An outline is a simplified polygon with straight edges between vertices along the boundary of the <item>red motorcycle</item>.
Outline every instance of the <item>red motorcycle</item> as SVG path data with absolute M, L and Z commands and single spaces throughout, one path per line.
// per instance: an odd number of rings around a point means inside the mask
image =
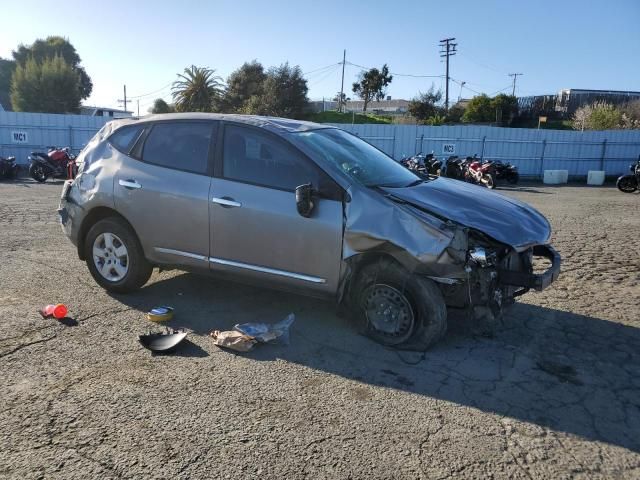
M 38 152 L 32 152 L 28 158 L 30 162 L 29 173 L 32 178 L 41 183 L 45 182 L 49 177 L 71 179 L 75 178 L 78 169 L 75 160 L 75 155 L 72 154 L 69 147 L 62 148 L 54 147 L 49 147 L 48 153 Z
M 496 186 L 496 172 L 494 162 L 490 161 L 482 162 L 475 156 L 473 157 L 468 157 L 466 162 L 465 175 L 465 180 L 472 183 L 485 186 L 490 189 L 494 189 Z

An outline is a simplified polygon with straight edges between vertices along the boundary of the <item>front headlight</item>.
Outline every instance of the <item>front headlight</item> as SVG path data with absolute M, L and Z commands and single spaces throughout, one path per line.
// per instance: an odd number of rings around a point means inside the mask
M 469 259 L 478 265 L 482 267 L 493 266 L 496 262 L 496 253 L 491 251 L 487 251 L 484 247 L 476 247 L 468 251 Z

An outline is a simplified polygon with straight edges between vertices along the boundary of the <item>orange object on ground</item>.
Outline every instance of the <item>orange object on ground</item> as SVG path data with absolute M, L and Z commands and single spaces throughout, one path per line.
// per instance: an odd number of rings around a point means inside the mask
M 68 311 L 67 307 L 63 304 L 60 303 L 55 305 L 51 304 L 46 306 L 40 310 L 40 314 L 45 318 L 53 317 L 57 319 L 61 319 L 66 317 Z

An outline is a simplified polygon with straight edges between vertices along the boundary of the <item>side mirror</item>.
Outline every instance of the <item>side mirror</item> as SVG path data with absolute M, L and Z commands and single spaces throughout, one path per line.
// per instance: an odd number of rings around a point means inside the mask
M 314 192 L 311 183 L 307 183 L 296 187 L 295 192 L 296 207 L 299 214 L 304 217 L 309 217 L 313 211 L 314 205 L 312 197 Z

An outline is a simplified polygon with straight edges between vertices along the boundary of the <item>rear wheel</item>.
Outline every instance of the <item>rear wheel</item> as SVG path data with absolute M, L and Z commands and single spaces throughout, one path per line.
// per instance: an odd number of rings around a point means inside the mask
M 98 221 L 88 232 L 84 245 L 86 262 L 90 272 L 98 284 L 110 292 L 125 293 L 136 290 L 146 283 L 152 273 L 152 266 L 147 262 L 140 244 L 136 235 L 128 224 L 116 217 L 111 217 Z
M 621 191 L 627 193 L 633 193 L 638 187 L 638 183 L 635 175 L 626 175 L 619 178 L 616 183 L 617 188 Z
M 447 331 L 446 307 L 439 289 L 431 280 L 412 274 L 393 261 L 386 259 L 382 259 L 377 262 L 364 267 L 354 285 L 352 296 L 353 306 L 362 323 L 366 334 L 379 343 L 404 349 L 424 351 L 441 339 Z
M 29 168 L 29 173 L 31 177 L 39 183 L 43 183 L 47 180 L 48 176 L 44 168 L 41 164 L 37 163 L 32 163 Z

